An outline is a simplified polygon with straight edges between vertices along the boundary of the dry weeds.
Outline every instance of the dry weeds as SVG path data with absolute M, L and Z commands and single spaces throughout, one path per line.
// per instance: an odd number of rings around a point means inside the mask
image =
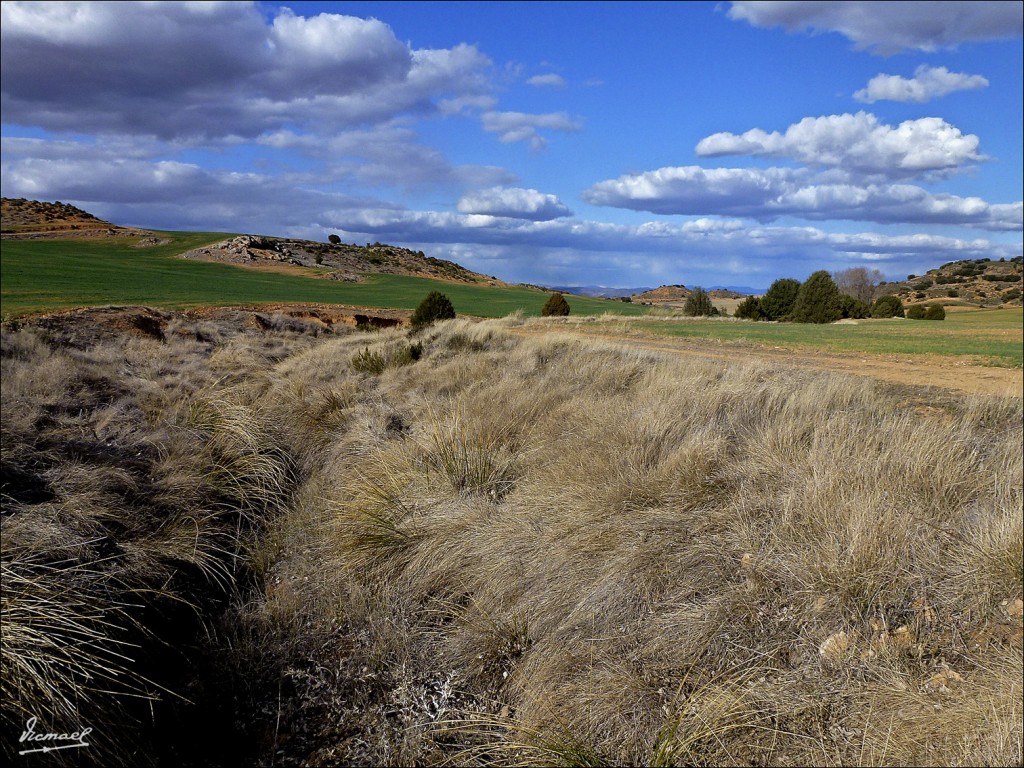
M 1020 764 L 1022 757 L 1021 615 L 1024 535 L 1021 402 L 1015 398 L 965 397 L 921 413 L 901 395 L 871 381 L 755 363 L 694 360 L 556 334 L 522 339 L 507 330 L 523 320 L 449 321 L 410 337 L 400 330 L 315 337 L 282 330 L 258 337 L 207 328 L 91 351 L 85 360 L 26 331 L 4 338 L 4 463 L 20 472 L 19 498 L 4 499 L 4 564 L 13 568 L 37 551 L 69 553 L 82 542 L 112 535 L 126 553 L 116 573 L 126 584 L 186 569 L 205 583 L 234 583 L 240 568 L 253 580 L 209 631 L 218 684 L 232 692 L 239 727 L 260 749 L 252 760 L 268 765 L 597 764 Z M 5 570 L 4 698 L 33 689 L 29 678 L 9 676 L 7 662 L 28 656 L 7 646 L 8 595 L 31 608 L 32 590 L 12 587 Z M 67 447 L 92 431 L 123 451 L 103 466 Z

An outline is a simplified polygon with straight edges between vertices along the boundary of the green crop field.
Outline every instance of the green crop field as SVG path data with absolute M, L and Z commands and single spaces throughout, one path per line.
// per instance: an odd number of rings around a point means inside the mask
M 159 232 L 171 243 L 147 248 L 134 248 L 135 238 L 96 240 L 4 240 L 0 262 L 0 312 L 13 316 L 74 307 L 134 304 L 168 308 L 245 305 L 288 302 L 338 304 L 383 308 L 413 309 L 433 289 L 448 295 L 458 313 L 483 317 L 500 317 L 519 309 L 527 315 L 538 315 L 548 293 L 527 288 L 503 288 L 444 282 L 417 277 L 375 274 L 362 283 L 346 283 L 176 258 L 181 252 L 230 237 L 222 233 Z M 640 315 L 648 308 L 615 301 L 569 296 L 572 313 Z
M 699 319 L 646 319 L 631 321 L 627 327 L 633 330 L 667 336 L 712 339 L 720 342 L 800 349 L 827 352 L 883 354 L 928 354 L 980 358 L 990 365 L 1020 368 L 1024 362 L 1024 310 L 1020 307 L 949 312 L 945 321 L 908 320 L 904 319 L 862 320 L 854 324 L 823 325 Z

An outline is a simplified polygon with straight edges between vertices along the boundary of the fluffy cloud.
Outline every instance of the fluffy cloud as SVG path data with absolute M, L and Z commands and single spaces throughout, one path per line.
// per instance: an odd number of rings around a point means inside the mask
M 736 274 L 736 282 L 756 286 L 761 278 L 765 286 L 780 275 L 780 263 L 785 263 L 786 274 L 802 279 L 817 269 L 835 270 L 867 263 L 884 269 L 891 277 L 927 270 L 937 261 L 961 258 L 1010 258 L 1020 253 L 1020 245 L 1004 245 L 980 238 L 971 240 L 922 234 L 893 236 L 869 232 L 848 234 L 832 233 L 813 227 L 751 227 L 738 221 L 696 220 L 678 224 L 659 221 L 630 225 L 571 220 L 541 222 L 427 211 L 348 211 L 324 218 L 347 239 L 358 241 L 377 239 L 404 244 L 457 261 L 475 270 L 513 280 L 562 284 L 586 273 L 588 282 L 609 285 L 631 285 L 686 281 L 720 281 L 722 274 Z
M 959 90 L 973 90 L 987 87 L 990 83 L 983 76 L 949 72 L 945 67 L 932 68 L 927 65 L 920 65 L 911 80 L 896 75 L 880 74 L 871 79 L 866 88 L 854 93 L 854 98 L 861 102 L 871 103 L 882 100 L 923 103 Z
M 979 137 L 964 133 L 941 118 L 931 117 L 905 121 L 894 127 L 880 123 L 875 114 L 859 113 L 806 118 L 788 127 L 784 133 L 766 131 L 756 128 L 739 135 L 727 132 L 717 133 L 703 139 L 697 144 L 696 153 L 701 156 L 744 155 L 791 159 L 808 165 L 830 167 L 861 175 L 898 179 L 953 171 L 987 158 L 978 152 Z
M 768 222 L 784 215 L 813 220 L 851 220 L 881 223 L 926 223 L 975 227 L 998 231 L 1019 231 L 1024 228 L 1020 204 L 990 205 L 980 198 L 931 193 L 920 187 L 904 184 L 870 184 L 862 186 L 821 181 L 804 171 L 780 168 L 758 169 L 721 168 L 711 169 L 688 166 L 663 168 L 597 183 L 583 193 L 583 199 L 590 203 L 662 214 L 742 216 Z
M 572 215 L 572 211 L 554 195 L 542 193 L 534 189 L 497 187 L 466 194 L 458 200 L 457 209 L 460 213 L 485 215 L 539 221 L 546 221 Z
M 468 194 L 459 212 L 410 210 L 370 197 L 355 197 L 312 189 L 308 178 L 206 170 L 190 163 L 118 155 L 118 145 L 93 147 L 91 152 L 73 142 L 41 142 L 35 139 L 4 139 L 2 180 L 5 195 L 65 200 L 116 223 L 162 228 L 216 231 L 230 221 L 234 230 L 323 239 L 331 232 L 355 242 L 380 240 L 425 251 L 507 279 L 562 284 L 580 274 L 593 275 L 593 281 L 611 285 L 720 281 L 722 274 L 735 273 L 739 284 L 766 285 L 783 271 L 801 279 L 817 268 L 837 269 L 870 261 L 895 275 L 924 271 L 938 260 L 1011 257 L 1020 254 L 1020 244 L 921 235 L 892 237 L 875 233 L 835 234 L 812 227 L 754 226 L 734 218 L 698 218 L 683 222 L 653 221 L 632 225 L 564 218 L 544 220 L 509 216 L 515 198 L 561 205 L 530 189 L 480 196 L 481 205 L 468 205 Z M 721 191 L 752 190 L 757 184 L 748 173 L 710 175 Z M 782 188 L 804 177 L 785 169 L 774 182 Z M 1021 204 L 1007 206 L 1007 215 L 1021 219 Z
M 62 131 L 153 135 L 165 140 L 248 138 L 293 125 L 318 134 L 378 121 L 403 113 L 436 110 L 440 101 L 483 96 L 489 88 L 485 74 L 491 62 L 471 45 L 441 50 L 414 50 L 397 40 L 388 26 L 377 20 L 329 14 L 304 19 L 283 8 L 268 25 L 254 3 L 2 3 L 2 106 L 5 123 Z
M 858 49 L 866 49 L 885 55 L 904 50 L 934 51 L 955 46 L 959 43 L 1020 37 L 1024 18 L 1024 5 L 1018 2 L 947 1 L 943 2 L 920 1 L 892 2 L 885 0 L 873 2 L 785 2 L 781 1 L 733 2 L 728 12 L 729 19 L 746 21 L 754 26 L 767 28 L 780 26 L 790 32 L 809 30 L 841 33 L 853 42 Z
M 482 114 L 482 125 L 485 131 L 498 134 L 501 143 L 512 143 L 522 141 L 528 141 L 533 149 L 541 149 L 546 145 L 546 141 L 538 132 L 539 128 L 563 132 L 577 132 L 582 130 L 582 123 L 571 118 L 564 112 L 541 114 L 530 114 L 518 112 L 505 112 L 489 111 Z

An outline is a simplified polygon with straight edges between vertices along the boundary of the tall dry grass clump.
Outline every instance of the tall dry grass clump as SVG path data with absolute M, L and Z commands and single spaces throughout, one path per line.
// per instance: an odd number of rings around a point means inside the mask
M 2 344 L 2 587 L 2 737 L 4 754 L 13 757 L 28 719 L 35 718 L 37 732 L 65 734 L 93 728 L 89 747 L 55 753 L 53 758 L 79 764 L 144 764 L 162 759 L 154 750 L 153 718 L 187 702 L 184 689 L 190 673 L 189 650 L 196 647 L 218 602 L 235 592 L 237 579 L 249 568 L 247 553 L 268 519 L 282 509 L 296 478 L 294 465 L 255 404 L 269 356 L 277 354 L 276 340 L 179 320 L 167 323 L 168 339 L 89 326 L 88 318 L 42 321 L 22 329 L 3 328 Z
M 242 750 L 221 757 L 260 764 L 363 765 L 1018 764 L 1022 761 L 1022 413 L 1020 400 L 892 390 L 864 379 L 744 363 L 704 362 L 557 333 L 566 325 L 450 319 L 420 330 L 303 334 L 290 327 L 253 334 L 177 320 L 170 342 L 131 340 L 78 351 L 27 331 L 4 338 L 4 476 L 17 479 L 3 505 L 4 616 L 30 615 L 63 589 L 75 597 L 40 624 L 50 641 L 82 636 L 82 662 L 122 680 L 115 703 L 88 710 L 111 713 L 132 691 L 167 699 L 134 661 L 132 645 L 167 631 L 146 595 L 163 588 L 171 602 L 229 594 L 206 619 L 199 687 L 217 690 Z M 24 640 L 8 645 L 5 633 L 3 684 L 22 708 L 5 710 L 8 733 L 32 707 L 66 708 L 66 722 L 82 717 L 87 681 L 51 685 Z M 75 678 L 73 661 L 55 655 L 49 669 Z M 10 623 L 28 639 L 34 619 Z
M 363 391 L 346 402 L 345 428 L 319 449 L 322 469 L 315 476 L 316 527 L 284 534 L 278 577 L 291 584 L 289 604 L 307 633 L 321 633 L 333 671 L 329 680 L 306 659 L 295 694 L 294 728 L 318 728 L 321 738 L 305 757 L 365 763 L 676 764 L 1018 763 L 1021 759 L 1021 401 L 995 398 L 907 397 L 866 380 L 746 364 L 701 363 L 558 335 L 520 340 L 498 322 L 452 321 L 431 329 L 418 362 L 369 374 L 345 371 L 352 341 L 330 341 L 292 359 L 277 386 L 283 391 L 342 388 L 357 374 Z M 301 536 L 310 558 L 288 545 L 288 536 Z M 272 595 L 249 615 L 275 612 Z M 336 699 L 328 706 L 319 695 L 326 686 Z

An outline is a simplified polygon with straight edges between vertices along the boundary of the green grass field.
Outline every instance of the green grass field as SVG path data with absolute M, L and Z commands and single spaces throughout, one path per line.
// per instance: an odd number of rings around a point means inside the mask
M 928 354 L 982 358 L 989 364 L 1005 367 L 1021 368 L 1024 363 L 1024 308 L 1005 308 L 949 312 L 942 322 L 896 319 L 859 321 L 855 324 L 816 325 L 686 319 L 645 319 L 632 322 L 627 326 L 635 330 L 667 336 L 712 339 L 720 342 L 834 352 L 905 355 L 910 354 Z
M 548 293 L 524 287 L 506 288 L 442 282 L 418 277 L 372 274 L 362 283 L 346 283 L 176 258 L 181 252 L 230 237 L 223 233 L 160 232 L 172 242 L 151 248 L 133 248 L 136 239 L 3 241 L 0 262 L 0 311 L 5 316 L 17 316 L 74 307 L 135 304 L 176 309 L 200 306 L 257 305 L 267 303 L 322 303 L 384 308 L 413 309 L 433 289 L 449 295 L 458 313 L 482 317 L 502 317 L 518 309 L 527 315 L 538 315 Z M 929 354 L 968 357 L 998 366 L 1021 368 L 1024 362 L 1024 314 L 1020 308 L 950 312 L 945 321 L 874 320 L 827 326 L 647 317 L 652 308 L 615 301 L 568 296 L 573 316 L 610 314 L 633 316 L 630 328 L 648 333 L 732 343 L 838 352 L 881 354 Z
M 440 290 L 450 298 L 458 313 L 483 317 L 500 317 L 519 309 L 527 315 L 539 315 L 548 293 L 529 288 L 500 288 L 443 282 L 417 277 L 375 274 L 363 283 L 345 283 L 260 271 L 223 264 L 181 260 L 176 255 L 231 236 L 221 233 L 160 232 L 172 241 L 164 246 L 133 248 L 134 238 L 99 240 L 5 240 L 2 244 L 0 310 L 7 317 L 75 307 L 135 304 L 176 309 L 199 306 L 227 306 L 285 302 L 339 304 L 385 308 L 414 309 L 431 290 Z M 607 300 L 569 296 L 573 313 L 641 315 L 648 308 Z

